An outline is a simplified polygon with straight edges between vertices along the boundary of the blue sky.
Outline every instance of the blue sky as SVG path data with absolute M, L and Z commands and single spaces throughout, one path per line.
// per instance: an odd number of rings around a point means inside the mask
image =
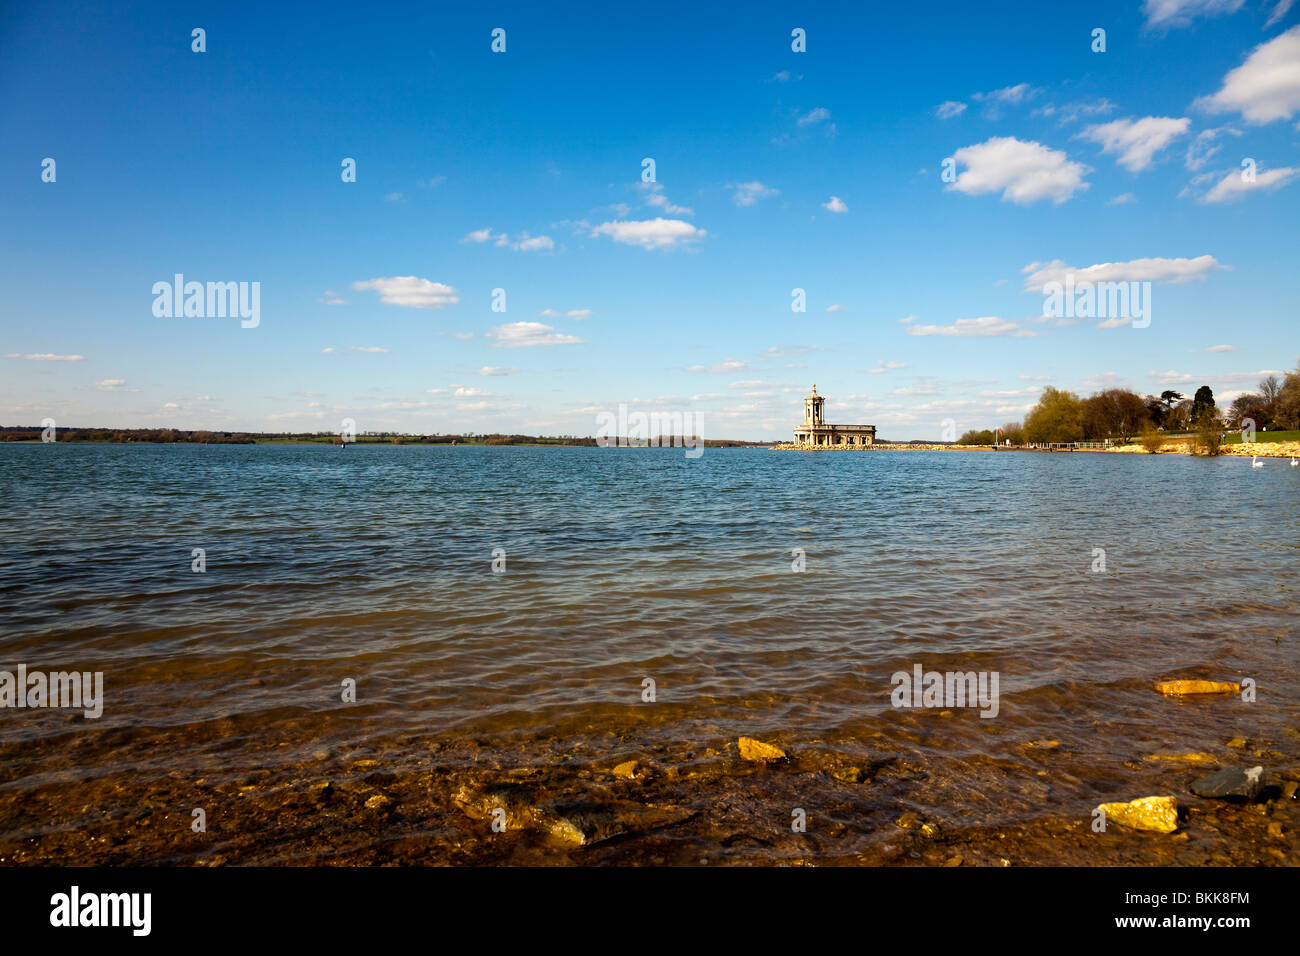
M 879 425 L 881 438 L 938 438 L 949 419 L 959 431 L 1019 419 L 1045 383 L 1086 393 L 1113 384 L 1148 392 L 1210 384 L 1222 400 L 1297 362 L 1296 226 L 1300 219 L 1300 10 L 1284 0 L 1139 0 L 1127 3 L 886 6 L 849 12 L 825 4 L 748 4 L 743 14 L 669 3 L 645 8 L 415 5 L 404 11 L 328 2 L 285 12 L 247 4 L 7 5 L 0 14 L 0 423 L 332 431 L 348 416 L 363 430 L 596 434 L 598 413 L 630 408 L 697 413 L 707 438 L 786 439 L 815 380 L 832 421 Z M 1149 327 L 1099 319 L 1043 320 L 1043 281 L 1068 274 L 1152 283 Z M 259 325 L 224 317 L 155 317 L 152 287 L 178 273 L 195 282 L 260 282 Z M 193 28 L 205 29 L 206 52 L 191 51 Z M 343 159 L 356 160 L 356 182 L 341 181 Z M 806 312 L 791 311 L 793 289 L 806 290 Z M 806 52 L 792 51 L 792 29 L 806 30 Z M 490 50 L 496 27 L 505 29 L 505 53 Z M 642 182 L 645 157 L 655 159 L 655 183 Z M 55 160 L 55 182 L 41 181 L 45 158 Z M 493 289 L 505 289 L 505 312 L 493 311 Z M 1105 29 L 1105 52 L 1093 52 L 1095 27 Z

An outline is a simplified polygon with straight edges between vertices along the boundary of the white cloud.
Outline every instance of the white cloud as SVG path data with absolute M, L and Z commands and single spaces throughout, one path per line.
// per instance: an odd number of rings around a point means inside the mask
M 645 194 L 645 203 L 660 209 L 670 215 L 693 215 L 693 209 L 678 205 L 671 202 L 664 193 L 662 184 L 655 182 L 639 182 L 638 186 Z
M 366 353 L 379 354 L 388 354 L 389 350 L 385 348 L 370 346 L 371 347 L 349 346 L 349 350 Z
M 826 307 L 825 311 L 830 313 L 842 311 L 845 307 L 841 304 L 836 303 Z
M 636 220 L 607 222 L 593 228 L 590 234 L 594 236 L 607 236 L 616 242 L 639 246 L 645 249 L 668 248 L 696 241 L 706 236 L 706 232 L 683 220 L 656 218 L 652 220 Z
M 839 197 L 832 195 L 829 200 L 821 205 L 830 212 L 840 214 L 848 212 L 848 207 Z
M 1033 111 L 1032 115 L 1048 118 L 1056 117 L 1059 126 L 1064 126 L 1074 122 L 1082 116 L 1096 116 L 1110 114 L 1116 106 L 1104 97 L 1093 101 L 1078 101 L 1059 106 L 1052 104 L 1048 104 Z
M 1147 19 L 1146 24 L 1147 28 L 1162 27 L 1184 27 L 1190 25 L 1195 17 L 1210 17 L 1234 13 L 1242 6 L 1244 0 L 1145 0 L 1142 10 Z
M 126 379 L 106 379 L 94 383 L 97 388 L 103 390 L 111 390 L 118 389 L 126 384 Z
M 1270 375 L 1284 375 L 1282 371 L 1265 369 L 1254 372 L 1235 373 L 1216 375 L 1202 375 L 1182 373 L 1172 370 L 1159 373 L 1153 370 L 1149 372 L 1151 380 L 1160 385 L 1168 386 L 1196 384 L 1225 385 L 1253 385 L 1261 379 Z
M 1232 352 L 1238 349 L 1234 346 L 1223 344 L 1208 347 L 1202 351 L 1209 353 L 1221 353 Z
M 336 349 L 333 347 L 327 347 L 321 350 L 321 354 L 331 354 L 336 352 Z
M 947 119 L 955 117 L 959 115 L 967 109 L 967 104 L 957 101 L 946 101 L 935 108 L 935 115 L 940 119 Z
M 342 299 L 338 294 L 330 290 L 326 290 L 323 295 L 318 301 L 331 306 L 338 306 L 350 304 L 346 300 Z
M 461 243 L 481 243 L 492 241 L 497 247 L 507 247 L 517 251 L 526 251 L 549 250 L 553 249 L 555 244 L 552 238 L 544 235 L 533 237 L 527 232 L 521 233 L 516 240 L 511 240 L 508 233 L 495 233 L 489 227 L 471 232 L 461 239 Z
M 1110 206 L 1128 204 L 1136 201 L 1134 194 L 1130 192 L 1118 195 L 1107 201 L 1106 205 Z
M 1216 94 L 1198 99 L 1194 105 L 1212 112 L 1238 112 L 1248 121 L 1255 124 L 1264 124 L 1280 119 L 1290 119 L 1300 108 L 1300 24 L 1255 48 L 1244 63 L 1226 74 L 1221 89 Z
M 486 397 L 493 394 L 487 391 L 471 387 L 459 386 L 454 390 L 453 397 L 457 398 L 474 397 Z
M 84 356 L 78 355 L 61 355 L 48 353 L 28 354 L 9 353 L 4 356 L 8 359 L 20 359 L 30 361 L 84 361 Z
M 1118 163 L 1133 172 L 1144 170 L 1151 164 L 1154 154 L 1169 144 L 1173 139 L 1186 133 L 1190 125 L 1190 119 L 1148 116 L 1140 119 L 1122 119 L 1087 127 L 1077 136 L 1101 144 L 1103 152 L 1108 154 L 1119 153 Z
M 1027 96 L 1032 95 L 1032 90 L 1028 83 L 1022 83 L 1006 87 L 985 93 L 977 93 L 972 96 L 976 101 L 985 101 L 1002 102 L 1015 104 L 1024 100 Z
M 1049 198 L 1058 204 L 1071 198 L 1075 193 L 1089 188 L 1083 179 L 1089 167 L 1069 160 L 1063 151 L 1053 150 L 1036 142 L 1021 141 L 1013 137 L 994 137 L 985 142 L 964 147 L 955 151 L 952 158 L 966 167 L 947 188 L 973 196 L 1002 190 L 1002 200 L 1024 205 Z
M 733 372 L 745 369 L 748 363 L 743 361 L 729 359 L 725 361 L 711 366 L 696 365 L 687 367 L 688 371 L 698 372 L 721 373 Z
M 759 181 L 734 184 L 733 200 L 737 206 L 746 207 L 754 205 L 760 200 L 778 195 L 779 191 L 765 185 Z
M 909 325 L 906 334 L 920 336 L 985 337 L 1003 336 L 1012 337 L 1033 337 L 1036 333 L 1022 328 L 1014 321 L 994 316 L 960 319 L 948 326 L 925 325 Z
M 806 126 L 829 120 L 832 117 L 830 111 L 821 107 L 813 109 L 803 116 L 798 117 L 797 121 L 797 125 L 802 126 Z
M 400 203 L 405 202 L 404 194 L 400 192 L 390 192 L 383 197 L 385 202 L 396 203 Z
M 382 303 L 415 308 L 442 308 L 460 301 L 456 291 L 453 287 L 414 276 L 398 276 L 372 279 L 353 283 L 353 290 L 372 290 L 378 292 Z
M 1215 140 L 1224 134 L 1241 137 L 1241 132 L 1231 127 L 1219 127 L 1201 131 L 1188 147 L 1185 159 L 1186 168 L 1193 171 L 1200 170 L 1221 148 L 1221 144 L 1216 144 Z
M 1206 203 L 1213 203 L 1233 201 L 1243 198 L 1247 193 L 1255 190 L 1264 191 L 1280 188 L 1294 179 L 1300 172 L 1300 168 L 1290 167 L 1284 167 L 1266 171 L 1257 171 L 1253 181 L 1248 181 L 1242 177 L 1244 170 L 1235 170 L 1229 173 L 1204 195 L 1200 201 Z
M 519 370 L 515 368 L 484 366 L 478 370 L 477 374 L 481 376 L 504 376 L 512 374 Z
M 534 237 L 533 238 L 525 231 L 517 241 L 512 244 L 512 248 L 518 251 L 550 250 L 554 248 L 554 242 L 551 237 L 543 235 Z
M 1264 25 L 1265 30 L 1277 23 L 1288 13 L 1295 0 L 1278 0 L 1272 11 L 1269 18 Z
M 541 323 L 521 321 L 498 326 L 491 330 L 488 335 L 496 338 L 495 347 L 517 348 L 562 345 L 567 344 L 580 344 L 584 341 L 576 337 L 560 333 L 550 326 Z
M 548 308 L 544 308 L 538 312 L 539 315 L 544 317 L 557 318 L 561 316 L 560 312 L 556 310 Z
M 1067 275 L 1072 275 L 1076 284 L 1082 281 L 1096 282 L 1107 281 L 1161 281 L 1173 284 L 1203 280 L 1216 268 L 1222 268 L 1212 255 L 1203 255 L 1195 258 L 1147 258 L 1121 262 L 1107 262 L 1081 268 L 1068 265 L 1060 260 L 1030 263 L 1021 270 L 1027 277 L 1024 284 L 1024 291 L 1042 292 L 1048 282 L 1064 283 Z
M 574 310 L 570 310 L 566 313 L 569 318 L 578 321 L 582 321 L 591 317 L 595 313 L 590 309 L 576 309 Z

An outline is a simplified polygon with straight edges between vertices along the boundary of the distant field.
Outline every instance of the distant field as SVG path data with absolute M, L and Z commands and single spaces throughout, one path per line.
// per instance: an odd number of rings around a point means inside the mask
M 1257 443 L 1264 442 L 1300 441 L 1300 430 L 1287 430 L 1285 431 L 1257 431 L 1255 437 Z M 1242 440 L 1240 432 L 1229 432 L 1225 444 L 1240 444 Z

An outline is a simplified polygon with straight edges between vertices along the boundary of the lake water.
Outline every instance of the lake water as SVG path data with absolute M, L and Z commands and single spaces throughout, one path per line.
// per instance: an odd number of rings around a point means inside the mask
M 0 445 L 0 669 L 103 671 L 104 716 L 86 721 L 62 710 L 0 709 L 0 859 L 23 862 L 939 862 L 893 821 L 908 810 L 942 827 L 940 855 L 994 863 L 996 832 L 1016 829 L 1026 861 L 1110 863 L 1109 845 L 1140 861 L 1207 862 L 1231 851 L 1211 835 L 1166 860 L 1142 842 L 1088 840 L 1088 811 L 1099 802 L 1186 791 L 1205 768 L 1147 757 L 1199 751 L 1293 776 L 1300 763 L 1296 572 L 1300 567 L 1300 471 L 1278 462 L 1132 455 L 709 449 L 697 460 L 670 449 L 395 446 Z M 572 848 L 525 829 L 494 835 L 453 799 L 460 788 L 518 782 L 527 798 L 679 807 L 681 820 Z M 970 707 L 894 708 L 891 675 L 912 669 L 997 674 L 997 716 Z M 1257 699 L 1168 700 L 1151 689 L 1166 676 L 1257 681 Z M 741 734 L 783 746 L 792 760 L 767 768 L 738 760 Z M 650 774 L 641 783 L 611 776 L 612 766 L 636 758 Z M 1293 834 L 1261 861 L 1300 862 Z M 205 808 L 209 832 L 192 832 L 192 809 Z M 808 833 L 790 832 L 794 810 L 806 810 Z M 342 700 L 344 680 L 356 680 L 356 703 Z M 194 548 L 205 551 L 206 571 L 192 571 Z M 494 548 L 504 552 L 505 573 L 493 573 Z

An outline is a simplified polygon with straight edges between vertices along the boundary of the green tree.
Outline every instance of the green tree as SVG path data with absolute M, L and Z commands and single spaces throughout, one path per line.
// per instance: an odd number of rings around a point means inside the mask
M 1025 440 L 1034 443 L 1069 442 L 1081 440 L 1084 434 L 1081 422 L 1082 402 L 1077 394 L 1046 386 L 1038 402 L 1025 417 L 1024 424 Z
M 1206 415 L 1217 417 L 1216 405 L 1212 390 L 1208 385 L 1202 385 L 1197 390 L 1194 396 L 1191 410 L 1190 419 L 1193 425 L 1199 424 Z

